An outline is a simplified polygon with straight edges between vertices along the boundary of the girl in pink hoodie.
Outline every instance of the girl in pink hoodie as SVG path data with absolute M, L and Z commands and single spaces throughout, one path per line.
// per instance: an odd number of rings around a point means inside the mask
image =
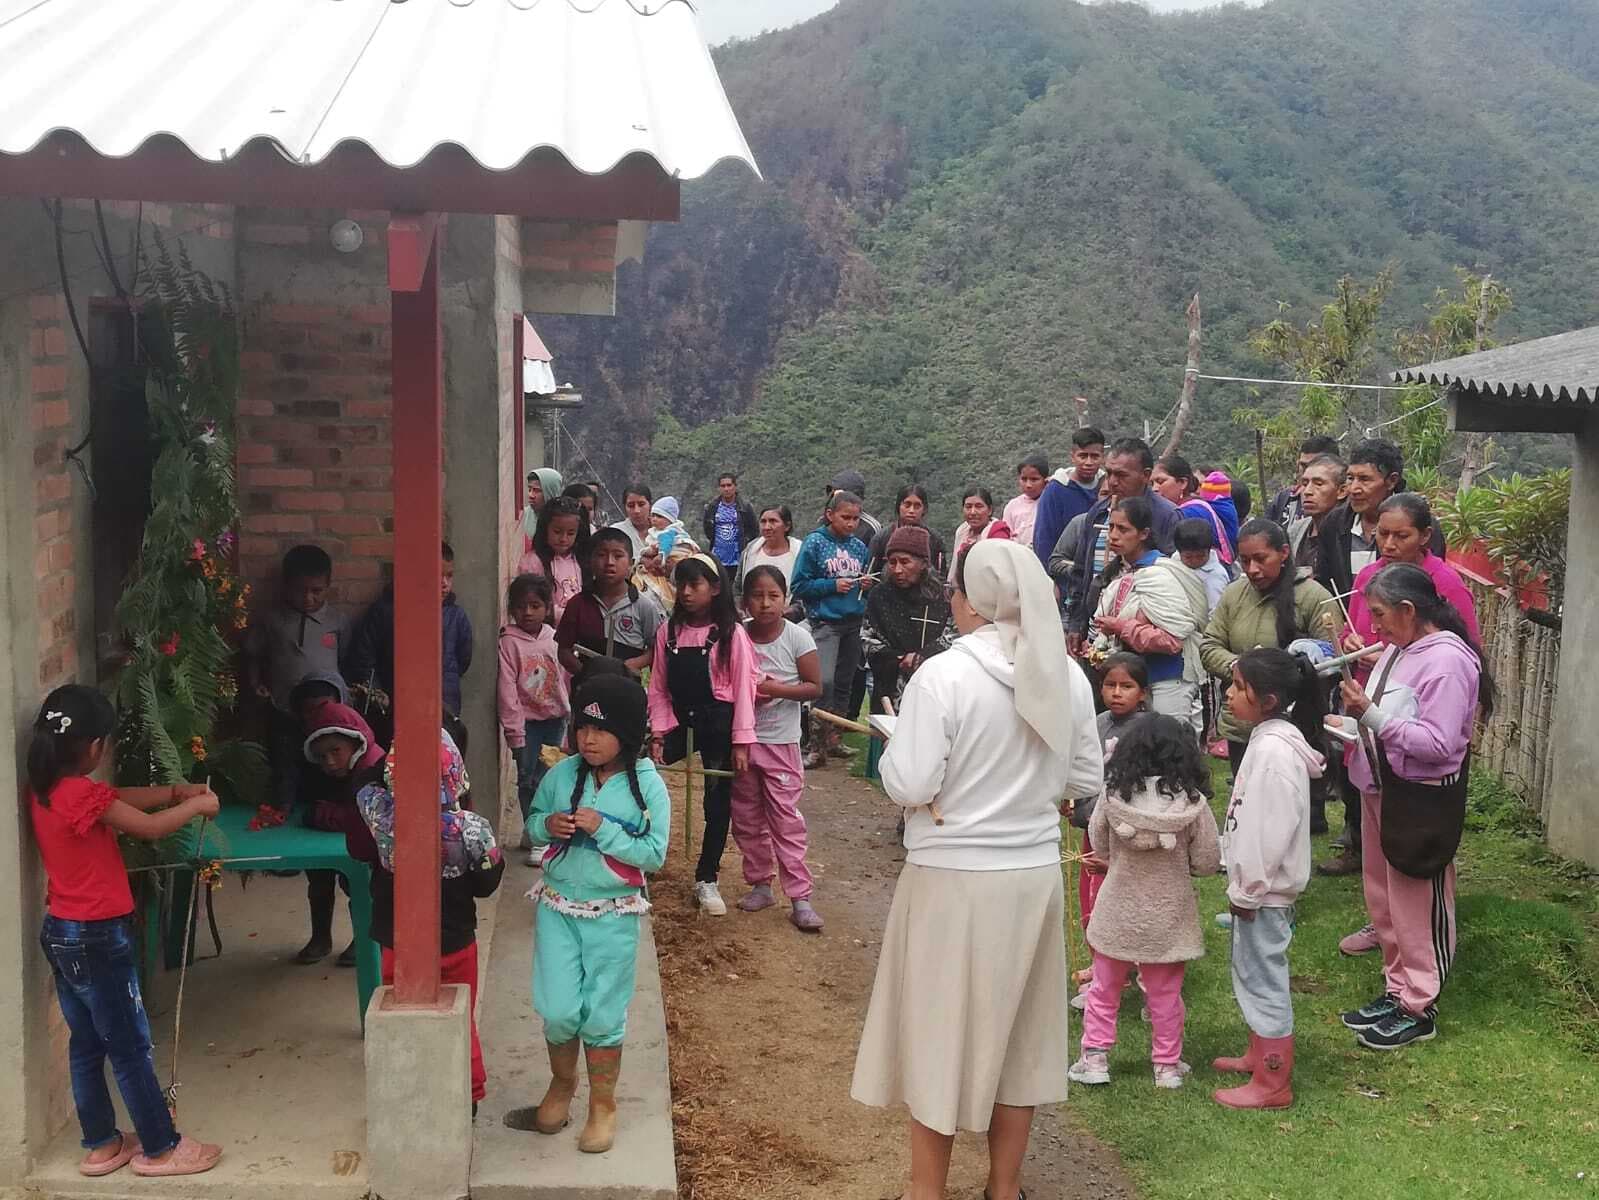
M 1294 1056 L 1293 1017 L 1287 952 L 1294 928 L 1296 902 L 1310 876 L 1310 785 L 1327 767 L 1320 749 L 1325 711 L 1321 685 L 1309 660 L 1278 648 L 1258 648 L 1244 653 L 1234 664 L 1227 702 L 1231 714 L 1252 731 L 1236 779 L 1222 829 L 1232 927 L 1231 964 L 1234 993 L 1251 1034 L 1245 1055 L 1213 1061 L 1217 1071 L 1250 1073 L 1249 1083 L 1214 1092 L 1215 1101 L 1232 1108 L 1284 1108 L 1292 1103 L 1291 1079 Z
M 508 623 L 500 631 L 497 700 L 501 729 L 517 765 L 517 797 L 525 825 L 537 787 L 546 771 L 540 755 L 544 746 L 563 744 L 569 708 L 567 676 L 558 661 L 554 627 L 550 620 L 553 603 L 553 587 L 549 577 L 524 573 L 513 580 L 507 592 Z M 525 833 L 521 850 L 532 852 L 532 843 Z

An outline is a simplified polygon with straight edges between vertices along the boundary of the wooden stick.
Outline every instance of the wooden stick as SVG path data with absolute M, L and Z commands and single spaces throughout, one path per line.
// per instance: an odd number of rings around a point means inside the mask
M 685 754 L 683 762 L 683 772 L 685 776 L 685 803 L 684 807 L 685 855 L 691 856 L 694 854 L 692 840 L 693 784 L 694 733 L 691 725 L 685 732 Z
M 883 736 L 865 724 L 847 719 L 822 708 L 813 707 L 813 715 L 826 722 L 846 730 L 863 734 L 874 737 Z
M 1315 665 L 1315 669 L 1318 674 L 1330 675 L 1338 671 L 1345 671 L 1350 664 L 1381 653 L 1387 647 L 1381 643 L 1374 643 L 1358 651 L 1335 658 L 1327 659 Z

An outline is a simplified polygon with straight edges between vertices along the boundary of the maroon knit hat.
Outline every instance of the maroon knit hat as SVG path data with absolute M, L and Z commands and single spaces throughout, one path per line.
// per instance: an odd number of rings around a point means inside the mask
M 907 553 L 930 562 L 931 556 L 931 544 L 929 532 L 920 526 L 898 526 L 890 535 L 884 556 L 896 553 Z

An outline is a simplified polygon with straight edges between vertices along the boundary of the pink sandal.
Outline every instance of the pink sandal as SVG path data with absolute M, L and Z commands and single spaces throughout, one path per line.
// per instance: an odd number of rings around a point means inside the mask
M 126 1165 L 143 1151 L 137 1134 L 119 1133 L 120 1146 L 117 1154 L 110 1158 L 99 1162 L 90 1162 L 86 1157 L 80 1164 L 78 1169 L 81 1176 L 93 1178 L 102 1177 L 116 1172 Z
M 141 1153 L 132 1161 L 132 1171 L 140 1176 L 181 1176 L 199 1174 L 211 1170 L 221 1158 L 223 1151 L 219 1145 L 201 1143 L 184 1135 L 177 1146 L 163 1162 L 155 1162 Z

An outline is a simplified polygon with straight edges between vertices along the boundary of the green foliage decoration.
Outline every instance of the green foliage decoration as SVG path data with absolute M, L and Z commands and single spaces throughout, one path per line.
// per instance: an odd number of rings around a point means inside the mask
M 114 684 L 120 712 L 114 777 L 121 786 L 156 785 L 206 779 L 225 801 L 253 804 L 265 793 L 266 760 L 258 744 L 220 737 L 221 725 L 236 706 L 239 688 L 234 666 L 234 641 L 247 626 L 250 589 L 234 570 L 237 511 L 232 432 L 239 382 L 239 333 L 230 294 L 194 267 L 179 243 L 174 252 L 157 236 L 140 302 L 139 341 L 147 370 L 145 390 L 153 457 L 151 503 L 139 554 L 116 608 L 122 658 Z M 158 846 L 155 853 L 165 860 L 172 848 Z

